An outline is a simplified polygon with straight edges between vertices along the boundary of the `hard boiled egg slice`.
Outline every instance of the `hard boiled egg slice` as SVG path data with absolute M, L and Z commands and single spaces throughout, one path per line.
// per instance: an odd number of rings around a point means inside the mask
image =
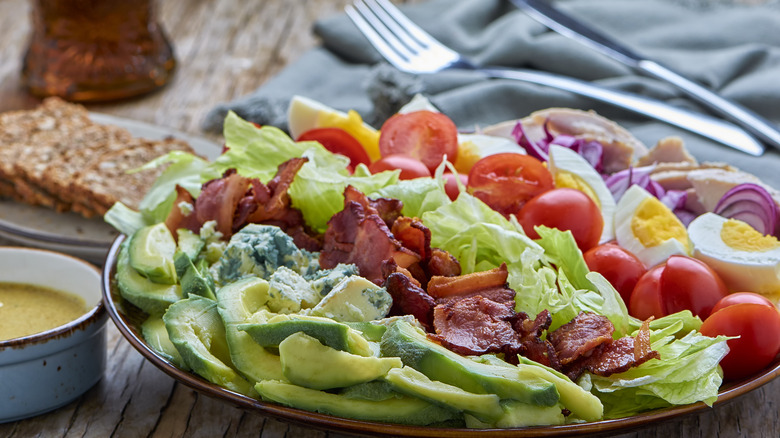
M 482 158 L 495 154 L 508 152 L 522 154 L 526 154 L 525 150 L 515 142 L 506 138 L 489 135 L 473 133 L 458 133 L 458 139 L 459 147 L 455 167 L 459 173 L 468 174 L 474 164 Z
M 733 219 L 728 219 L 713 213 L 706 213 L 694 219 L 689 225 L 688 231 L 693 247 L 693 256 L 703 261 L 719 274 L 731 291 L 745 291 L 780 296 L 780 243 L 776 237 L 761 234 L 745 222 Z
M 554 179 L 555 186 L 559 188 L 573 188 L 581 191 L 588 195 L 600 208 L 604 223 L 600 244 L 615 239 L 614 219 L 616 203 L 612 194 L 599 173 L 578 153 L 568 148 L 550 144 L 549 153 L 549 169 Z
M 691 245 L 686 228 L 671 210 L 659 200 L 644 189 L 636 185 L 632 185 L 624 194 L 616 206 L 614 219 L 616 239 L 619 245 L 635 255 L 649 268 L 666 261 L 671 255 L 691 255 Z
M 373 162 L 380 158 L 378 145 L 379 131 L 362 121 L 361 117 L 356 111 L 351 110 L 346 114 L 312 99 L 300 96 L 293 96 L 288 112 L 288 129 L 292 138 L 297 139 L 302 133 L 315 128 L 333 127 L 342 129 L 354 137 L 364 148 Z

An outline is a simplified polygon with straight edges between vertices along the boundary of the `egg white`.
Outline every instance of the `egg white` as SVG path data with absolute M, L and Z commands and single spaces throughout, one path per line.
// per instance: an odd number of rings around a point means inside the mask
M 731 247 L 721 238 L 721 231 L 727 219 L 714 213 L 705 213 L 692 221 L 688 227 L 689 236 L 693 245 L 693 256 L 704 262 L 719 274 L 731 291 L 745 291 L 768 294 L 780 292 L 780 247 L 762 251 L 747 251 Z
M 549 169 L 554 178 L 562 171 L 568 172 L 577 176 L 588 186 L 597 197 L 604 223 L 600 243 L 604 243 L 613 240 L 615 236 L 614 219 L 616 203 L 612 194 L 599 173 L 593 168 L 589 162 L 576 152 L 568 148 L 555 145 L 550 145 L 549 152 Z
M 633 254 L 649 268 L 664 262 L 672 255 L 689 255 L 688 242 L 684 242 L 671 238 L 655 246 L 645 246 L 634 234 L 631 223 L 640 205 L 647 199 L 654 197 L 648 191 L 636 185 L 632 185 L 624 194 L 616 205 L 614 218 L 616 239 L 619 245 Z M 668 214 L 674 216 L 673 212 L 668 209 Z

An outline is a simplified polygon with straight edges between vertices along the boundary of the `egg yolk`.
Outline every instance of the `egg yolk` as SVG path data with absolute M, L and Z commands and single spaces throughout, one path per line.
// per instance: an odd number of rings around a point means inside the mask
M 635 237 L 641 242 L 644 247 L 652 247 L 657 246 L 670 239 L 674 239 L 684 244 L 689 249 L 689 242 L 686 228 L 670 209 L 655 197 L 649 197 L 641 202 L 635 211 L 631 221 L 631 229 Z
M 331 112 L 321 112 L 317 121 L 317 125 L 321 127 L 333 127 L 342 129 L 354 137 L 363 147 L 366 151 L 371 161 L 375 161 L 380 158 L 379 145 L 378 147 L 379 137 L 379 131 L 375 130 L 364 125 L 361 116 L 355 110 L 350 110 L 346 118 L 337 113 Z
M 560 188 L 570 188 L 578 190 L 589 196 L 596 204 L 600 209 L 601 207 L 600 200 L 591 187 L 579 176 L 571 172 L 561 170 L 557 170 L 555 176 L 555 187 Z
M 722 241 L 728 246 L 734 249 L 750 252 L 759 252 L 771 250 L 780 247 L 780 242 L 774 236 L 761 234 L 747 223 L 733 219 L 728 219 L 723 223 L 720 234 Z
M 457 171 L 462 174 L 468 174 L 475 163 L 482 158 L 479 152 L 479 147 L 471 141 L 465 141 L 458 144 L 458 150 L 454 166 Z

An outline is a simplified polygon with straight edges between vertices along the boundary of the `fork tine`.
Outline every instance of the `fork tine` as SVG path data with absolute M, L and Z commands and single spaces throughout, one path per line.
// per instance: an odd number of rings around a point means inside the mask
M 391 3 L 389 7 L 393 9 L 392 14 L 388 10 L 388 6 L 381 5 L 378 1 L 370 0 L 355 0 L 376 16 L 377 20 L 383 24 L 398 40 L 416 56 L 421 51 L 429 49 L 430 45 L 422 42 L 415 34 L 419 34 L 423 31 L 402 15 Z M 398 17 L 404 18 L 407 24 L 399 23 Z
M 392 17 L 392 19 L 400 25 L 399 32 L 405 32 L 411 35 L 417 42 L 426 47 L 431 48 L 444 49 L 448 51 L 451 50 L 446 47 L 403 14 L 399 9 L 387 0 L 374 0 L 373 2 L 384 10 L 388 16 Z
M 372 14 L 368 13 L 367 17 L 356 9 L 362 6 L 356 2 L 354 7 L 348 4 L 345 8 L 345 11 L 348 16 L 370 42 L 380 53 L 389 62 L 399 69 L 404 70 L 409 69 L 409 54 L 402 53 L 396 48 L 400 42 L 396 39 L 393 36 L 382 23 L 377 20 Z M 380 35 L 380 28 L 382 32 Z

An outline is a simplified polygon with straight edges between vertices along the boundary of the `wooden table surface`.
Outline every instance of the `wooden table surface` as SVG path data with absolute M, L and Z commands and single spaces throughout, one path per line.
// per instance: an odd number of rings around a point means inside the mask
M 204 116 L 213 105 L 241 96 L 253 90 L 317 42 L 310 31 L 312 22 L 319 17 L 340 12 L 348 0 L 190 0 L 186 1 L 160 1 L 161 20 L 175 46 L 179 65 L 172 82 L 163 89 L 147 96 L 115 103 L 87 106 L 91 110 L 148 122 L 219 140 L 217 136 L 203 133 L 199 128 Z M 344 435 L 290 424 L 243 411 L 200 394 L 178 383 L 148 362 L 122 337 L 110 320 L 107 326 L 108 345 L 105 377 L 83 396 L 63 408 L 31 419 L 0 425 L 0 437 L 108 437 L 255 436 L 267 438 L 286 437 L 339 437 Z M 622 437 L 780 437 L 780 380 L 776 380 L 727 404 L 695 414 L 613 434 Z M 40 102 L 26 93 L 19 81 L 20 62 L 29 27 L 29 0 L 0 0 L 0 111 L 33 107 Z

